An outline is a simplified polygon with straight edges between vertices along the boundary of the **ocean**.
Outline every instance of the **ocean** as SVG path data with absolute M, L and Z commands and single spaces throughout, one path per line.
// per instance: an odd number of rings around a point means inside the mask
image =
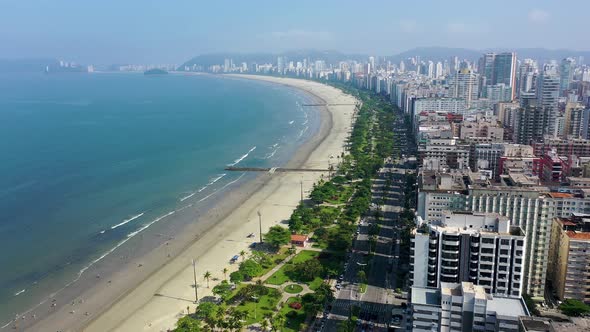
M 309 96 L 295 89 L 264 82 L 216 76 L 171 74 L 150 76 L 128 73 L 72 73 L 36 74 L 0 74 L 0 326 L 66 286 L 104 258 L 129 249 L 132 239 L 157 230 L 171 236 L 188 222 L 187 214 L 197 214 L 209 207 L 223 190 L 229 190 L 253 178 L 251 174 L 223 171 L 226 166 L 274 167 L 285 164 L 296 149 L 319 129 L 319 112 L 301 105 L 311 100 Z

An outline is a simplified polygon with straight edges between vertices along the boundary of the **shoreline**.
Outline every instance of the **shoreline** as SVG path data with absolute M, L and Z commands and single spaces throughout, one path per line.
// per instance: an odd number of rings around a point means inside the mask
M 89 331 L 134 330 L 158 331 L 173 327 L 181 311 L 186 311 L 188 305 L 193 312 L 194 288 L 190 287 L 192 276 L 191 259 L 198 258 L 197 267 L 199 276 L 207 269 L 216 277 L 221 278 L 221 269 L 225 267 L 233 268 L 227 262 L 229 258 L 245 248 L 253 241 L 244 236 L 258 229 L 256 212 L 261 209 L 264 229 L 288 219 L 299 200 L 300 180 L 307 191 L 321 176 L 302 172 L 285 174 L 261 174 L 232 190 L 222 192 L 216 203 L 203 214 L 196 217 L 200 222 L 187 226 L 175 240 L 172 246 L 163 243 L 146 255 L 133 261 L 112 275 L 113 283 L 100 279 L 84 293 L 85 302 L 75 306 L 76 314 L 70 314 L 71 307 L 66 305 L 36 322 L 29 330 L 85 330 Z M 344 151 L 343 147 L 350 128 L 354 106 L 321 107 L 319 130 L 301 145 L 285 166 L 295 168 L 312 168 L 321 164 L 326 167 L 331 155 L 338 155 Z M 311 81 L 260 76 L 226 75 L 233 79 L 251 79 L 289 86 L 323 102 L 346 99 L 353 105 L 356 101 L 335 88 Z M 200 297 L 209 295 L 210 289 L 204 288 L 202 280 L 198 280 Z M 131 273 L 141 269 L 141 265 L 151 266 L 148 272 Z M 169 258 L 163 257 L 162 252 L 167 252 Z M 86 311 L 91 313 L 87 316 L 82 315 Z

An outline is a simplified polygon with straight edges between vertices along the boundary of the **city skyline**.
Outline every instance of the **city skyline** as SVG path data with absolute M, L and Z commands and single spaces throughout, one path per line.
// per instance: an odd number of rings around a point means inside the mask
M 409 4 L 388 3 L 379 1 L 364 3 L 327 1 L 322 3 L 302 1 L 293 6 L 277 5 L 267 1 L 250 2 L 246 4 L 224 2 L 202 3 L 179 1 L 172 5 L 137 1 L 109 4 L 110 0 L 99 4 L 78 3 L 69 1 L 41 1 L 36 3 L 6 2 L 0 4 L 0 45 L 4 45 L 2 58 L 34 58 L 45 57 L 70 58 L 75 62 L 104 64 L 115 63 L 180 63 L 196 55 L 217 52 L 236 52 L 245 53 L 260 52 L 277 53 L 297 49 L 331 49 L 343 52 L 382 55 L 392 55 L 408 49 L 433 45 L 444 47 L 461 47 L 478 50 L 494 48 L 504 49 L 515 48 L 581 49 L 585 47 L 572 31 L 582 31 L 584 10 L 572 10 L 588 4 L 577 0 L 565 6 L 547 1 L 495 2 L 496 6 L 488 7 L 483 17 L 479 8 L 467 1 L 456 1 L 452 5 L 432 2 Z

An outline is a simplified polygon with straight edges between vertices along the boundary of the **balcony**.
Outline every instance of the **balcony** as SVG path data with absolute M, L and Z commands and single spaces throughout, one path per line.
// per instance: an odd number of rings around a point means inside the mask
M 457 241 L 453 240 L 443 240 L 443 245 L 454 246 L 459 246 L 460 242 L 461 241 L 455 240 Z

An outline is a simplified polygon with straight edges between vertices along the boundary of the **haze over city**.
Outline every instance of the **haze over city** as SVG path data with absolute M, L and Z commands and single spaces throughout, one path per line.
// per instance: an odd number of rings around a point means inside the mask
M 587 2 L 583 0 L 568 1 L 566 5 L 558 1 L 495 1 L 483 6 L 476 2 L 464 0 L 452 1 L 315 1 L 305 0 L 293 2 L 259 1 L 118 1 L 110 0 L 91 2 L 57 0 L 53 1 L 1 1 L 0 6 L 0 57 L 5 58 L 66 58 L 83 63 L 105 64 L 120 63 L 181 63 L 195 55 L 213 52 L 278 52 L 301 49 L 337 50 L 342 52 L 381 55 L 392 55 L 415 47 L 436 46 L 478 49 L 503 49 L 540 47 L 552 49 L 559 48 L 586 50 L 588 45 L 579 37 L 581 32 L 587 30 Z

